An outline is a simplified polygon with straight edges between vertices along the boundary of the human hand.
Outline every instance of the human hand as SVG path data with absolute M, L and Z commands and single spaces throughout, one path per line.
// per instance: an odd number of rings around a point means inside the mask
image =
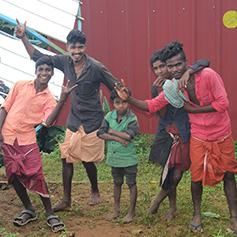
M 68 80 L 66 86 L 62 86 L 61 95 L 60 94 L 60 99 L 62 102 L 66 102 L 67 99 L 69 95 L 74 88 L 78 86 L 78 84 L 76 84 L 70 88 L 68 87 L 70 80 Z
M 121 87 L 116 83 L 115 82 L 115 86 L 114 88 L 119 96 L 123 101 L 127 101 L 130 96 L 129 95 L 128 89 L 126 87 L 125 83 L 123 79 L 121 79 L 121 81 L 122 87 Z
M 15 27 L 14 32 L 17 36 L 21 39 L 26 36 L 26 21 L 25 21 L 23 26 L 21 25 L 18 19 L 16 19 L 18 25 Z
M 161 93 L 159 92 L 163 91 L 163 88 L 162 87 L 166 80 L 166 79 L 161 76 L 159 76 L 154 82 L 153 84 L 156 86 L 158 92 Z
M 177 89 L 178 91 L 181 90 L 185 89 L 185 91 L 188 87 L 188 82 L 190 78 L 190 71 L 188 70 L 186 71 L 185 71 L 181 78 L 178 80 L 178 84 Z
M 118 142 L 120 142 L 124 147 L 128 147 L 127 146 L 130 142 L 130 141 L 123 139 L 119 137 L 118 138 Z
M 114 130 L 110 128 L 109 128 L 107 132 L 108 134 L 113 135 L 114 134 Z
M 186 112 L 189 113 L 194 113 L 194 111 L 192 111 L 196 108 L 190 104 L 191 103 L 186 102 L 183 107 Z

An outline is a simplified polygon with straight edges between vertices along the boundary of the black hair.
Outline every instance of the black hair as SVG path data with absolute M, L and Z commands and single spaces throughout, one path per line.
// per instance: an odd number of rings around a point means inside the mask
M 45 64 L 46 64 L 52 68 L 53 71 L 54 69 L 54 64 L 51 58 L 49 57 L 51 56 L 46 55 L 41 57 L 36 61 L 35 66 L 36 71 L 38 67 L 39 66 Z
M 115 98 L 120 98 L 115 89 L 113 89 L 110 94 L 110 99 L 113 103 Z M 127 88 L 129 95 L 130 97 L 132 93 L 131 93 L 130 89 Z
M 86 36 L 85 34 L 78 30 L 71 30 L 68 35 L 67 38 L 67 45 L 70 45 L 71 43 L 75 43 L 74 44 L 78 42 L 81 44 L 86 44 Z
M 163 56 L 162 58 L 163 50 L 164 49 L 159 49 L 161 50 L 155 51 L 150 59 L 151 66 L 153 67 L 153 63 L 159 60 L 163 62 L 166 62 L 164 61 L 163 60 Z
M 184 62 L 185 60 L 186 62 L 186 56 L 183 50 L 183 44 L 179 42 L 177 41 L 178 40 L 174 41 L 170 44 L 164 46 L 162 56 L 164 61 L 166 61 L 171 58 L 179 54 L 181 54 L 181 56 Z

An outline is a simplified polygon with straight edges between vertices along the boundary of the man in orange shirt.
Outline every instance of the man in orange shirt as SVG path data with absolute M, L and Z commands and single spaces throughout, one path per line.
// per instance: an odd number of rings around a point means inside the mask
M 15 189 L 25 208 L 21 215 L 14 220 L 14 225 L 21 226 L 37 219 L 37 216 L 27 193 L 26 188 L 39 194 L 46 211 L 47 223 L 51 228 L 54 233 L 64 228 L 64 224 L 59 220 L 58 216 L 54 216 L 52 209 L 48 191 L 44 178 L 42 167 L 42 161 L 40 155 L 39 149 L 36 142 L 36 136 L 35 125 L 43 123 L 44 125 L 49 126 L 53 124 L 60 112 L 69 94 L 74 87 L 68 90 L 68 85 L 62 88 L 61 96 L 57 104 L 53 96 L 48 88 L 48 83 L 54 73 L 54 65 L 50 57 L 46 56 L 36 61 L 36 79 L 31 81 L 19 81 L 15 83 L 1 107 L 0 116 L 0 143 L 2 144 L 4 161 L 8 181 Z

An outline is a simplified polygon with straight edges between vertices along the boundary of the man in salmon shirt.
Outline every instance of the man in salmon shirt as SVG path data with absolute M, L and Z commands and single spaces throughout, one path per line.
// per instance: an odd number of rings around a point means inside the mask
M 23 80 L 15 83 L 2 105 L 0 112 L 0 140 L 3 150 L 4 164 L 6 168 L 6 173 L 9 184 L 12 184 L 18 196 L 22 202 L 25 208 L 19 217 L 16 217 L 13 223 L 19 227 L 37 219 L 37 215 L 29 197 L 26 189 L 30 190 L 40 195 L 42 201 L 45 208 L 47 223 L 51 228 L 54 233 L 64 229 L 64 224 L 60 221 L 58 216 L 53 215 L 49 194 L 43 173 L 42 162 L 39 149 L 36 142 L 36 133 L 35 126 L 42 123 L 47 126 L 51 126 L 58 116 L 69 94 L 74 87 L 68 88 L 63 86 L 60 98 L 57 104 L 48 87 L 48 83 L 54 73 L 54 65 L 52 60 L 47 55 L 36 61 L 36 65 L 35 69 L 36 79 L 31 81 Z
M 237 162 L 235 156 L 235 151 L 233 139 L 231 133 L 230 119 L 227 111 L 229 104 L 223 81 L 219 75 L 214 70 L 207 68 L 196 74 L 191 76 L 189 80 L 185 76 L 183 80 L 179 80 L 182 76 L 186 74 L 188 69 L 186 57 L 182 47 L 183 45 L 176 40 L 170 44 L 165 46 L 163 50 L 163 55 L 168 71 L 173 78 L 173 82 L 178 83 L 178 89 L 183 86 L 186 90 L 183 92 L 177 90 L 177 85 L 175 90 L 171 91 L 172 86 L 164 88 L 164 93 L 160 93 L 157 97 L 151 100 L 141 101 L 128 96 L 124 82 L 122 81 L 123 88 L 116 86 L 118 94 L 121 98 L 139 109 L 152 113 L 161 109 L 168 103 L 175 104 L 183 104 L 184 109 L 189 113 L 191 128 L 190 150 L 191 168 L 191 185 L 192 197 L 194 208 L 193 218 L 189 225 L 192 230 L 202 232 L 201 215 L 201 201 L 203 186 L 205 185 L 214 186 L 224 180 L 224 189 L 227 200 L 230 213 L 230 227 L 237 235 L 237 204 L 236 183 L 234 174 L 237 174 Z

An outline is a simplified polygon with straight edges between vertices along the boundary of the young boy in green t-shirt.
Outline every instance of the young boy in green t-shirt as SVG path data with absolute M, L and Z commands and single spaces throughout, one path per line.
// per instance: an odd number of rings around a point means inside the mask
M 97 133 L 98 137 L 108 141 L 107 159 L 106 163 L 112 167 L 112 174 L 114 181 L 114 197 L 115 211 L 105 219 L 110 220 L 114 219 L 120 215 L 120 207 L 121 187 L 124 181 L 124 175 L 126 178 L 126 182 L 129 187 L 130 193 L 130 209 L 128 215 L 121 220 L 128 223 L 132 221 L 135 216 L 135 209 L 137 197 L 137 191 L 136 180 L 137 168 L 138 160 L 135 151 L 134 138 L 139 131 L 139 127 L 138 122 L 136 115 L 131 112 L 128 108 L 129 104 L 121 99 L 120 98 L 115 90 L 113 90 L 110 95 L 111 100 L 115 109 L 111 112 L 106 115 L 98 132 Z M 129 91 L 130 95 L 132 93 Z

